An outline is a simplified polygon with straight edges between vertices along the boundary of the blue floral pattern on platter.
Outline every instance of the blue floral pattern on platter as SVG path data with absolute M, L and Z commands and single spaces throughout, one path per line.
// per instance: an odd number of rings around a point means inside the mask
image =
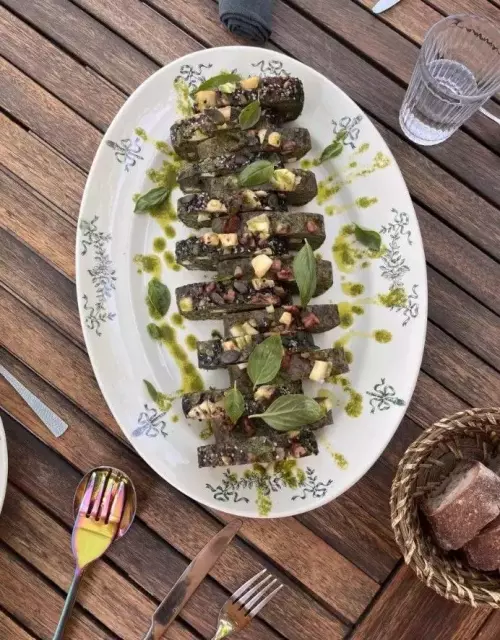
M 389 238 L 389 242 L 387 250 L 381 258 L 381 266 L 380 266 L 382 277 L 389 280 L 391 290 L 404 288 L 404 276 L 410 272 L 410 268 L 407 263 L 407 260 L 402 251 L 402 241 L 405 240 L 408 246 L 412 246 L 411 232 L 409 228 L 410 220 L 409 215 L 404 212 L 399 212 L 394 208 L 391 210 L 394 215 L 393 220 L 387 225 L 382 226 L 380 230 L 381 235 Z M 392 307 L 398 312 L 402 312 L 404 317 L 402 326 L 406 326 L 414 318 L 418 317 L 419 312 L 418 293 L 418 284 L 413 284 L 407 298 L 406 306 L 398 307 Z
M 132 433 L 132 437 L 139 437 L 144 436 L 150 438 L 154 438 L 160 435 L 165 438 L 169 435 L 166 430 L 167 424 L 163 419 L 167 414 L 167 412 L 161 412 L 155 407 L 151 407 L 146 403 L 144 406 L 144 410 L 140 412 L 137 421 L 137 426 Z
M 215 487 L 208 483 L 205 487 L 211 491 L 215 500 L 222 502 L 242 502 L 249 503 L 250 499 L 246 495 L 241 495 L 241 491 L 258 490 L 261 495 L 266 497 L 280 491 L 290 485 L 290 481 L 285 479 L 285 475 L 281 472 L 263 473 L 251 470 L 244 471 L 241 477 L 230 469 L 226 469 L 222 476 L 220 484 Z M 312 468 L 308 467 L 305 472 L 298 468 L 295 486 L 294 488 L 300 492 L 292 496 L 292 500 L 300 499 L 304 500 L 308 496 L 318 499 L 324 498 L 329 488 L 333 483 L 332 478 L 324 482 L 319 481 L 317 474 Z
M 405 402 L 396 395 L 396 389 L 392 386 L 385 383 L 385 378 L 381 378 L 381 381 L 374 385 L 373 391 L 367 391 L 366 394 L 371 397 L 369 403 L 371 408 L 370 413 L 373 414 L 377 411 L 385 411 L 394 406 L 404 406 Z
M 143 160 L 143 158 L 140 154 L 142 149 L 140 138 L 136 137 L 134 139 L 128 138 L 121 139 L 119 143 L 109 140 L 105 141 L 107 146 L 114 150 L 114 154 L 116 159 L 119 163 L 124 165 L 125 171 L 129 172 L 131 168 L 135 166 L 137 160 Z
M 116 314 L 108 310 L 108 303 L 112 296 L 115 289 L 116 276 L 114 267 L 108 252 L 108 247 L 111 240 L 111 234 L 100 231 L 97 226 L 98 216 L 94 216 L 91 221 L 82 220 L 79 225 L 82 233 L 81 244 L 81 255 L 85 256 L 89 249 L 93 249 L 93 268 L 88 269 L 94 288 L 94 294 L 92 300 L 87 293 L 82 294 L 85 325 L 98 336 L 102 335 L 101 327 L 105 323 L 114 319 Z
M 358 115 L 352 118 L 348 116 L 344 116 L 339 120 L 332 120 L 333 132 L 334 136 L 335 136 L 342 132 L 346 133 L 343 142 L 344 146 L 350 147 L 352 150 L 356 149 L 356 143 L 359 137 L 360 133 L 359 123 L 363 120 L 363 115 Z

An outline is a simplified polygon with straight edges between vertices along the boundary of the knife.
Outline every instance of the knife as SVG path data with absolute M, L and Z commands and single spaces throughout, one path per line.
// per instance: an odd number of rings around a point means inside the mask
M 193 560 L 189 565 L 153 614 L 151 626 L 143 640 L 159 640 L 178 615 L 181 610 L 217 561 L 242 526 L 242 521 L 236 518 L 212 538 Z
M 379 14 L 391 8 L 397 4 L 400 0 L 379 0 L 372 8 L 372 12 L 376 14 Z

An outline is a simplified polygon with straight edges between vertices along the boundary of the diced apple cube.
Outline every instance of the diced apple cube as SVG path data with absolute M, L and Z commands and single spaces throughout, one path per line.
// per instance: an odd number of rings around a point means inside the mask
M 252 266 L 257 277 L 262 278 L 269 270 L 273 262 L 273 261 L 268 255 L 261 254 L 254 257 L 251 262 Z
M 238 237 L 236 233 L 229 233 L 227 234 L 220 234 L 218 235 L 219 239 L 220 242 L 223 247 L 233 247 L 237 245 L 238 243 Z

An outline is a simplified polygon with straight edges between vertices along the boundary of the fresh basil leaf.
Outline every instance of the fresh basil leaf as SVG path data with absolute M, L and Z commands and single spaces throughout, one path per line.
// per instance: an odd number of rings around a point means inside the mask
M 273 380 L 279 372 L 283 355 L 283 348 L 280 335 L 274 335 L 267 338 L 253 350 L 248 360 L 247 372 L 254 385 L 264 384 Z
M 344 147 L 342 143 L 335 140 L 334 142 L 327 146 L 323 151 L 320 157 L 320 164 L 330 159 L 334 158 L 338 156 L 342 153 Z
M 367 247 L 372 251 L 376 252 L 380 251 L 381 245 L 381 236 L 377 231 L 364 228 L 356 224 L 355 225 L 355 236 L 358 241 L 362 244 Z
M 268 408 L 264 413 L 250 416 L 250 418 L 259 417 L 263 419 L 269 426 L 278 431 L 288 431 L 297 429 L 303 426 L 311 424 L 321 419 L 324 414 L 324 409 L 312 398 L 299 394 L 289 394 L 277 398 Z
M 240 112 L 239 117 L 239 124 L 242 130 L 250 129 L 258 122 L 261 116 L 261 107 L 260 102 L 257 100 L 250 103 Z
M 161 338 L 161 331 L 159 327 L 154 323 L 149 323 L 146 328 L 150 337 L 154 340 L 160 340 Z
M 163 284 L 159 279 L 153 277 L 148 284 L 147 299 L 148 307 L 153 318 L 158 320 L 166 315 L 170 306 L 171 299 L 170 292 L 167 286 Z
M 274 164 L 266 160 L 258 160 L 245 167 L 240 173 L 238 178 L 240 187 L 254 187 L 269 182 L 274 172 Z
M 344 145 L 343 143 L 346 137 L 348 132 L 343 128 L 336 136 L 333 142 L 324 149 L 320 157 L 320 164 L 330 159 L 334 158 L 338 156 L 342 153 L 344 149 Z
M 194 90 L 194 94 L 200 91 L 216 89 L 223 85 L 227 83 L 235 83 L 240 81 L 242 77 L 238 74 L 230 73 L 223 73 L 209 78 L 203 82 Z
M 140 196 L 136 202 L 134 212 L 139 213 L 147 212 L 157 207 L 167 200 L 171 190 L 169 187 L 155 187 L 146 193 Z
M 153 384 L 146 380 L 143 381 L 151 398 L 158 406 L 161 411 L 169 411 L 172 405 L 172 401 L 176 396 L 169 396 L 157 391 Z
M 308 305 L 315 292 L 317 283 L 317 262 L 312 249 L 306 239 L 305 244 L 294 258 L 293 265 L 293 271 L 296 282 L 299 289 L 301 304 L 304 308 Z
M 147 380 L 143 380 L 149 395 L 152 400 L 156 403 L 157 403 L 159 394 L 154 385 Z
M 240 417 L 242 416 L 245 409 L 245 401 L 243 396 L 237 387 L 235 383 L 233 388 L 226 392 L 225 395 L 224 407 L 226 412 L 233 424 L 236 424 Z

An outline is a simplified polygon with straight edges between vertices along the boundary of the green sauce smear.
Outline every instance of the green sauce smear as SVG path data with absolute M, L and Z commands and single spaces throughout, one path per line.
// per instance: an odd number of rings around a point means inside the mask
M 378 199 L 374 197 L 362 196 L 351 203 L 344 205 L 327 205 L 325 208 L 325 213 L 330 216 L 339 215 L 345 213 L 350 210 L 356 207 L 360 208 L 365 209 L 377 203 Z M 328 194 L 328 189 L 324 190 L 324 194 Z
M 146 132 L 143 128 L 137 127 L 134 131 L 137 136 L 145 142 L 148 142 L 148 136 Z
M 346 458 L 341 454 L 337 452 L 333 453 L 333 457 L 335 461 L 339 468 L 343 470 L 347 469 L 348 465 L 348 462 Z
M 375 340 L 379 343 L 385 344 L 391 342 L 392 338 L 392 333 L 386 330 L 375 330 L 372 334 Z
M 179 313 L 175 312 L 177 313 L 173 313 L 170 317 L 171 323 L 180 328 L 184 328 L 184 320 L 183 316 Z
M 401 287 L 390 290 L 387 294 L 379 294 L 378 299 L 379 303 L 386 307 L 391 308 L 402 308 L 406 306 L 408 301 L 408 296 L 404 288 Z
M 173 253 L 169 251 L 167 251 L 163 254 L 164 260 L 168 268 L 173 270 L 177 272 L 181 270 L 182 266 L 175 262 L 175 257 Z
M 361 283 L 348 282 L 344 282 L 340 285 L 344 294 L 352 297 L 356 297 L 364 293 L 366 287 Z
M 359 178 L 368 176 L 379 170 L 386 168 L 392 163 L 390 157 L 378 151 L 369 165 L 360 166 L 356 163 L 354 167 L 349 167 L 350 171 L 344 171 L 340 174 L 334 173 L 318 183 L 318 189 L 317 202 L 321 205 L 339 192 L 344 187 L 351 184 Z M 364 144 L 355 153 L 363 153 Z M 357 205 L 363 207 L 363 205 Z
M 177 415 L 173 415 L 171 418 L 171 422 L 173 423 L 177 423 L 179 420 L 179 416 Z
M 138 254 L 134 256 L 133 261 L 138 267 L 138 273 L 142 273 L 144 272 L 150 274 L 155 277 L 159 278 L 161 274 L 161 263 L 157 255 L 151 254 L 147 255 Z
M 179 77 L 174 82 L 174 87 L 177 96 L 176 103 L 176 109 L 178 114 L 185 118 L 193 115 L 194 111 L 190 95 L 190 88 L 186 81 L 183 78 Z
M 187 354 L 183 347 L 178 343 L 175 329 L 165 321 L 160 324 L 155 325 L 157 328 L 156 332 L 158 337 L 156 339 L 160 341 L 166 348 L 174 360 L 181 374 L 181 392 L 186 393 L 204 390 L 204 383 L 196 367 L 190 362 Z M 151 325 L 148 325 L 148 333 L 152 335 Z
M 366 247 L 357 241 L 355 237 L 355 227 L 353 224 L 343 225 L 334 242 L 332 249 L 335 262 L 340 271 L 346 273 L 352 273 L 363 262 L 379 258 L 385 253 L 386 249 L 383 245 L 379 251 L 374 251 Z
M 374 197 L 371 198 L 364 196 L 362 197 L 357 198 L 355 202 L 358 207 L 365 209 L 370 207 L 374 205 L 378 202 L 378 198 Z
M 185 338 L 186 345 L 188 349 L 192 351 L 196 351 L 197 347 L 197 341 L 198 343 L 197 337 L 192 334 L 188 334 Z
M 153 247 L 154 251 L 159 252 L 161 252 L 165 250 L 166 246 L 166 240 L 162 237 L 158 237 L 154 239 L 153 243 Z

